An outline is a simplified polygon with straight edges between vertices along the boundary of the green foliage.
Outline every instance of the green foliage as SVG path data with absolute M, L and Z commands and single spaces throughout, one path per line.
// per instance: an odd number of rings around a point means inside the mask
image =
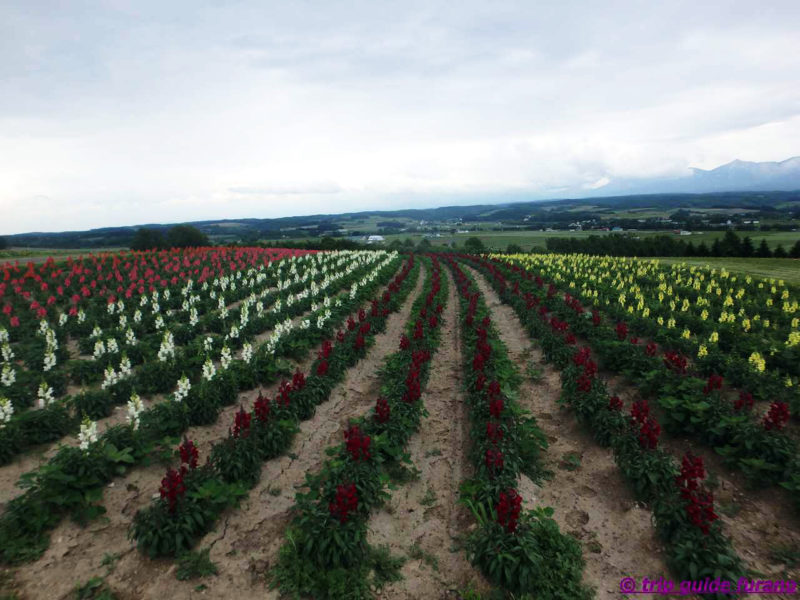
M 483 507 L 473 505 L 472 510 L 480 526 L 468 540 L 469 558 L 492 583 L 515 594 L 532 594 L 535 598 L 544 600 L 557 599 L 570 600 L 591 598 L 593 593 L 581 583 L 584 564 L 579 543 L 573 538 L 560 532 L 557 523 L 551 518 L 552 508 L 542 508 L 522 512 L 516 533 L 509 533 L 496 522 L 496 515 Z
M 193 551 L 187 552 L 179 556 L 177 561 L 176 578 L 182 581 L 194 579 L 211 575 L 215 575 L 219 572 L 216 564 L 209 559 L 210 548 L 205 548 L 198 551 Z

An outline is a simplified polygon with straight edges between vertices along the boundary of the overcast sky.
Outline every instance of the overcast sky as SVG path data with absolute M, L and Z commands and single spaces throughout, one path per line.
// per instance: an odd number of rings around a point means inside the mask
M 0 234 L 223 218 L 259 217 L 428 206 L 500 199 L 510 194 L 544 198 L 570 190 L 591 189 L 613 179 L 683 174 L 690 165 L 709 169 L 731 160 L 782 160 L 800 153 L 800 1 L 753 2 L 627 2 L 381 1 L 259 2 L 0 0 Z

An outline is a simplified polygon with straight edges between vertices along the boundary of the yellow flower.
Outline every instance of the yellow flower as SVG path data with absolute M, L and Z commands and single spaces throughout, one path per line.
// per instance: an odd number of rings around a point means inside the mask
M 789 335 L 785 346 L 792 347 L 797 346 L 800 342 L 800 331 L 792 331 Z
M 687 327 L 682 333 L 681 337 L 685 339 L 690 339 L 691 335 L 690 331 Z
M 749 319 L 744 319 L 742 322 L 742 326 L 744 330 L 744 331 L 749 332 L 750 328 L 751 328 L 751 324 Z
M 787 376 L 786 380 L 785 381 L 785 387 L 789 388 L 793 386 L 793 383 L 791 377 Z
M 766 364 L 761 354 L 757 352 L 753 352 L 748 359 L 748 361 L 756 370 L 760 372 L 764 372 Z
M 675 326 L 675 320 L 674 318 L 670 318 L 667 322 L 667 328 L 674 328 Z
M 713 331 L 710 335 L 709 340 L 712 343 L 717 343 L 719 338 L 718 332 L 717 331 Z
M 702 343 L 699 347 L 697 355 L 700 359 L 701 358 L 708 355 L 707 347 L 703 344 Z
M 700 316 L 703 321 L 707 320 L 708 316 L 708 311 L 705 309 L 703 309 Z
M 664 324 L 664 320 L 662 316 L 659 316 L 657 319 L 658 324 L 661 326 L 665 325 Z

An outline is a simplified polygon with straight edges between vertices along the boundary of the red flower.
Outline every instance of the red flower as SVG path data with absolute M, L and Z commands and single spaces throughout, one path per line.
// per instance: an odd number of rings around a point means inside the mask
M 502 470 L 504 465 L 503 453 L 501 451 L 494 448 L 487 448 L 485 455 L 485 463 L 487 468 L 490 472 L 490 476 L 495 476 L 498 472 Z
M 499 494 L 499 502 L 496 507 L 498 523 L 505 528 L 508 533 L 514 533 L 517 527 L 519 517 L 521 510 L 521 497 L 514 489 L 510 488 L 506 491 Z
M 325 340 L 322 344 L 322 346 L 318 353 L 318 357 L 320 360 L 325 359 L 329 357 L 332 350 L 332 344 L 330 340 Z
M 753 406 L 753 395 L 746 391 L 740 391 L 739 395 L 739 399 L 735 401 L 734 405 L 734 409 L 738 411 L 745 410 L 749 411 Z
M 371 444 L 371 437 L 363 434 L 357 425 L 354 425 L 344 432 L 345 443 L 347 452 L 349 453 L 353 461 L 366 460 L 370 459 L 370 453 L 369 449 Z
M 499 423 L 491 422 L 487 422 L 486 435 L 490 442 L 495 445 L 502 441 L 504 433 Z
M 706 535 L 710 532 L 710 525 L 719 517 L 714 513 L 713 494 L 701 489 L 699 481 L 705 478 L 705 472 L 702 458 L 687 453 L 683 458 L 680 475 L 675 478 L 682 499 L 686 502 L 685 507 L 687 515 L 691 523 L 696 526 Z
M 379 423 L 385 423 L 389 421 L 390 415 L 390 407 L 386 399 L 380 396 L 377 400 L 375 410 L 375 414 L 374 419 Z
M 688 362 L 686 358 L 678 353 L 673 351 L 665 352 L 663 360 L 666 367 L 670 370 L 678 374 L 682 375 L 686 374 Z
M 596 310 L 592 310 L 592 321 L 594 326 L 596 327 L 600 325 L 602 321 L 602 319 L 598 311 Z
M 609 403 L 608 408 L 611 410 L 621 410 L 623 407 L 623 403 L 621 399 L 617 396 L 611 396 L 609 399 Z
M 354 342 L 353 348 L 357 351 L 364 349 L 365 345 L 365 340 L 362 334 L 358 333 L 355 341 Z
M 621 322 L 616 325 L 616 332 L 617 336 L 620 341 L 625 340 L 628 334 L 628 326 L 623 322 Z
M 358 310 L 358 316 L 359 322 L 363 322 L 366 318 L 366 313 L 363 308 Z
M 649 342 L 645 348 L 645 354 L 648 356 L 652 357 L 656 355 L 657 351 L 657 344 L 653 342 Z
M 328 363 L 326 360 L 322 360 L 317 366 L 316 373 L 317 376 L 321 377 L 325 376 L 328 370 Z
M 342 330 L 338 331 L 336 336 L 337 342 L 341 343 L 344 342 L 345 338 L 345 334 L 344 331 L 340 331 Z
M 790 415 L 788 403 L 776 401 L 771 404 L 768 412 L 763 421 L 763 424 L 766 430 L 781 430 L 786 424 L 789 421 Z
M 706 384 L 703 389 L 703 394 L 708 395 L 714 391 L 722 389 L 723 381 L 723 377 L 715 374 L 709 376 Z
M 162 479 L 159 491 L 161 499 L 166 499 L 168 503 L 170 513 L 174 513 L 179 499 L 185 494 L 186 489 L 183 481 L 183 477 L 185 466 L 179 471 L 170 468 L 167 472 L 166 476 Z
M 341 524 L 346 523 L 351 512 L 357 510 L 358 504 L 358 497 L 356 488 L 354 484 L 338 485 L 335 500 L 329 503 L 329 512 L 334 518 L 338 518 Z
M 406 335 L 402 333 L 400 340 L 400 348 L 401 350 L 405 350 L 409 348 L 410 346 L 410 341 Z
M 244 438 L 248 437 L 251 423 L 251 414 L 247 412 L 242 408 L 235 415 L 233 431 L 233 438 Z
M 476 379 L 474 386 L 475 391 L 479 391 L 478 392 L 482 390 L 487 379 L 484 373 L 479 373 L 477 378 Z
M 197 465 L 199 453 L 192 441 L 184 437 L 184 441 L 179 447 L 181 463 L 188 465 L 190 469 L 195 469 Z
M 347 320 L 347 329 L 350 331 L 354 330 L 356 326 L 356 323 L 352 316 L 349 316 Z
M 264 423 L 269 419 L 271 408 L 269 398 L 264 396 L 260 393 L 254 404 L 254 413 L 258 421 Z
M 306 383 L 304 374 L 298 369 L 293 375 L 292 384 L 292 389 L 298 391 L 303 389 Z
M 414 327 L 413 335 L 413 339 L 422 339 L 423 337 L 423 325 L 421 320 L 417 320 Z
M 504 402 L 502 396 L 498 396 L 491 399 L 489 407 L 491 416 L 495 418 L 499 418 L 503 412 L 504 406 Z

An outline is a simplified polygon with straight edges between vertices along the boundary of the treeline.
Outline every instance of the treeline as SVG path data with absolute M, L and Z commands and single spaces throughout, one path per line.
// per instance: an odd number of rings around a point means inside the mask
M 209 246 L 210 242 L 208 236 L 195 227 L 188 225 L 178 225 L 170 228 L 165 234 L 156 229 L 141 228 L 137 230 L 132 239 L 130 245 L 131 250 L 142 250 Z
M 722 238 L 715 239 L 710 245 L 705 242 L 695 243 L 667 235 L 638 238 L 616 234 L 604 235 L 592 235 L 586 238 L 564 238 L 555 237 L 546 239 L 546 247 L 549 252 L 560 253 L 581 253 L 597 255 L 622 256 L 670 256 L 777 258 L 800 258 L 800 239 L 796 242 L 788 252 L 780 245 L 772 251 L 763 237 L 758 247 L 754 245 L 752 239 L 748 236 L 741 237 L 729 229 Z

